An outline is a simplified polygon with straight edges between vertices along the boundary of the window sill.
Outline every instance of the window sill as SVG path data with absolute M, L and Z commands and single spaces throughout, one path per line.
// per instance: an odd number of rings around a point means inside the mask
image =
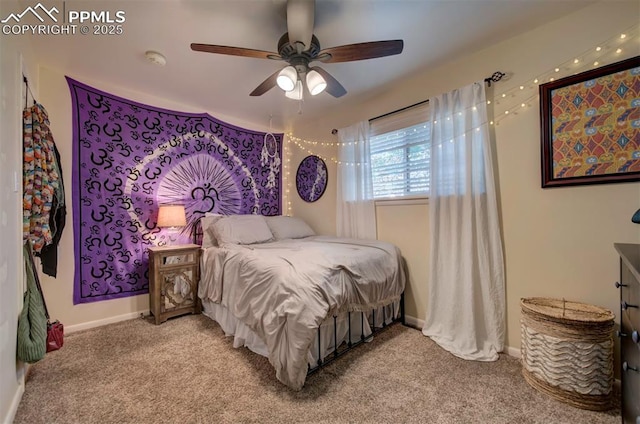
M 393 198 L 383 198 L 375 200 L 375 206 L 391 206 L 414 205 L 425 205 L 429 203 L 428 200 L 429 200 L 428 196 L 421 195 L 423 196 L 412 196 Z

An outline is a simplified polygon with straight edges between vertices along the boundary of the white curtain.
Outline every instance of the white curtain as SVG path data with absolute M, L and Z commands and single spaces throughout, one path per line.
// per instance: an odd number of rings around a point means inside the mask
M 429 99 L 430 119 L 432 127 L 431 142 L 431 183 L 429 204 L 430 216 L 430 263 L 427 314 L 423 333 L 454 355 L 464 359 L 486 361 L 497 360 L 504 346 L 505 320 L 504 267 L 488 122 L 484 82 L 479 82 Z
M 339 129 L 338 133 L 340 145 L 338 152 L 337 177 L 337 216 L 336 224 L 338 236 L 369 239 L 377 239 L 376 227 L 375 206 L 373 198 L 373 189 L 370 162 L 369 127 L 369 121 L 363 121 L 348 127 Z

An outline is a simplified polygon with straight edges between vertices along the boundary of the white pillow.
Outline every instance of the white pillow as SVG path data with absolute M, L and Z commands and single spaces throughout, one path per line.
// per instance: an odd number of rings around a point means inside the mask
M 243 244 L 241 245 L 267 242 L 273 240 L 273 236 L 263 216 L 261 215 L 234 215 L 220 218 L 213 225 L 214 234 L 219 245 L 230 244 Z
M 268 225 L 273 235 L 276 240 L 302 238 L 315 235 L 315 233 L 309 225 L 300 218 L 285 216 L 268 216 L 266 219 Z
M 203 248 L 211 247 L 218 245 L 214 232 L 213 228 L 213 224 L 224 216 L 220 214 L 216 214 L 208 212 L 202 218 L 201 216 L 200 222 L 202 234 L 202 240 L 201 244 Z

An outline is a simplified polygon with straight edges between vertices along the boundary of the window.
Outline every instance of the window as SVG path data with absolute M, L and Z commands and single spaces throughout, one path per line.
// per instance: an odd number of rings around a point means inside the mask
M 420 195 L 428 195 L 430 176 L 429 164 L 430 154 L 430 129 L 426 122 L 428 118 L 427 113 L 427 102 L 422 104 L 370 121 L 370 148 L 374 198 L 390 198 Z

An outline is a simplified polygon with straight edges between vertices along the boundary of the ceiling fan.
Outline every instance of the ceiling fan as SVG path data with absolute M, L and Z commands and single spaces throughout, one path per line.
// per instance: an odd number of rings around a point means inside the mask
M 313 34 L 315 5 L 315 0 L 287 0 L 287 32 L 278 40 L 278 53 L 245 48 L 195 43 L 191 43 L 191 50 L 196 51 L 246 57 L 286 61 L 287 65 L 270 76 L 251 92 L 250 96 L 260 96 L 277 85 L 284 90 L 288 98 L 302 99 L 303 87 L 313 96 L 324 91 L 337 98 L 345 95 L 347 91 L 336 79 L 323 69 L 317 66 L 310 66 L 310 62 L 334 63 L 356 61 L 400 54 L 403 49 L 403 40 L 391 40 L 359 43 L 322 49 L 318 40 Z

